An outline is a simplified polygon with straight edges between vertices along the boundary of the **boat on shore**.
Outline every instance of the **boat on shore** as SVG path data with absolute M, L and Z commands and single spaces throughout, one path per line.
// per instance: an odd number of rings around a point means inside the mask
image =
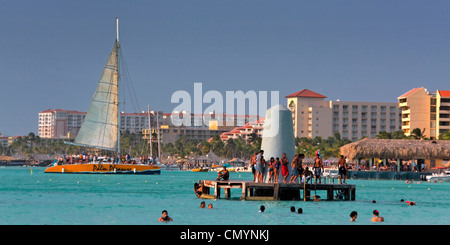
M 118 24 L 118 20 L 116 17 L 116 26 L 117 34 L 115 42 L 102 74 L 98 83 L 97 88 L 91 101 L 90 106 L 74 142 L 64 142 L 67 144 L 110 151 L 120 157 L 120 121 L 119 98 L 119 82 L 120 78 L 119 69 L 119 58 L 120 50 Z M 140 164 L 132 164 L 118 160 L 118 162 L 103 162 L 103 161 L 88 163 L 79 163 L 62 165 L 56 163 L 52 166 L 46 169 L 44 173 L 69 173 L 92 174 L 96 173 L 125 174 L 160 174 L 160 167 L 152 165 Z
M 193 169 L 190 171 L 195 172 L 206 172 L 210 171 L 210 168 L 195 168 L 197 169 Z

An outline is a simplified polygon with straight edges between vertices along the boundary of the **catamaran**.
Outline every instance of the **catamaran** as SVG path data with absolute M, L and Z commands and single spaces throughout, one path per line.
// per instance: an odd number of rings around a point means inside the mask
M 119 69 L 119 54 L 120 50 L 118 20 L 116 17 L 116 39 L 112 50 L 105 66 L 87 113 L 74 142 L 66 142 L 64 143 L 80 146 L 93 148 L 111 151 L 120 155 L 120 121 L 119 98 L 119 82 L 120 78 Z M 45 173 L 101 173 L 124 174 L 160 174 L 160 167 L 143 164 L 130 164 L 117 162 L 94 162 L 90 163 L 80 164 L 55 165 L 46 169 Z

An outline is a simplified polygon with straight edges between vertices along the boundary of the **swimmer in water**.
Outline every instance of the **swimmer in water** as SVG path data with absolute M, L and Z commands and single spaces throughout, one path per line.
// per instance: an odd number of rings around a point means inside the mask
M 169 222 L 174 220 L 172 218 L 168 216 L 168 214 L 167 210 L 163 210 L 162 212 L 162 216 L 160 217 L 158 221 L 162 221 Z
M 260 211 L 258 212 L 264 212 L 265 210 L 265 206 L 263 205 L 260 206 Z
M 371 221 L 374 222 L 384 222 L 384 218 L 380 216 L 379 217 L 379 212 L 378 210 L 374 210 L 373 213 L 374 217 L 372 217 Z
M 406 201 L 406 202 L 408 206 L 412 206 L 416 205 L 416 203 L 411 201 Z
M 354 222 L 355 222 L 357 217 L 357 212 L 356 211 L 352 211 L 350 214 L 351 220 L 349 221 Z

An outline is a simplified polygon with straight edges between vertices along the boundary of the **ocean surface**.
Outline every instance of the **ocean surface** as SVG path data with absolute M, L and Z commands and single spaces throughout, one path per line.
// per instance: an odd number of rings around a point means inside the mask
M 450 183 L 408 183 L 398 180 L 347 180 L 348 183 L 356 185 L 356 201 L 322 201 L 318 202 L 288 201 L 239 201 L 240 189 L 232 189 L 231 199 L 209 200 L 198 199 L 193 191 L 193 184 L 202 179 L 216 179 L 217 172 L 161 171 L 161 175 L 118 175 L 52 174 L 44 173 L 44 168 L 16 167 L 1 167 L 0 172 L 0 225 L 450 225 Z M 376 208 L 385 219 L 384 223 L 371 223 L 372 212 Z M 165 223 L 157 222 L 162 210 L 166 210 L 175 222 Z M 232 179 L 253 179 L 252 173 L 230 173 Z M 349 213 L 354 210 L 358 212 L 357 222 L 350 222 Z M 213 204 L 213 209 L 199 209 L 201 201 Z M 291 213 L 290 206 L 303 209 L 303 214 Z M 409 206 L 400 199 L 417 202 L 417 206 Z M 264 213 L 258 213 L 261 204 L 267 208 Z M 326 197 L 326 193 L 317 191 L 318 196 Z

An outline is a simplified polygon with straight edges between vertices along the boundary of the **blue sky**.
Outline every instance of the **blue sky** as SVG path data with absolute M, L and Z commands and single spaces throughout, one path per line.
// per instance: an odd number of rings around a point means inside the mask
M 0 132 L 4 135 L 27 135 L 30 131 L 37 134 L 38 112 L 48 109 L 60 109 L 86 111 L 115 38 L 114 17 L 120 18 L 120 40 L 129 75 L 142 110 L 148 106 L 168 113 L 177 105 L 170 102 L 171 96 L 177 89 L 192 92 L 195 82 L 203 83 L 203 91 L 216 90 L 224 94 L 228 90 L 280 91 L 280 102 L 286 104 L 284 96 L 306 88 L 324 95 L 331 100 L 395 102 L 397 97 L 410 89 L 423 86 L 430 91 L 449 90 L 450 64 L 450 1 L 359 1 L 318 0 L 310 1 L 220 0 L 124 1 L 45 0 L 39 1 L 0 0 Z M 134 113 L 130 98 L 126 99 L 124 111 Z

